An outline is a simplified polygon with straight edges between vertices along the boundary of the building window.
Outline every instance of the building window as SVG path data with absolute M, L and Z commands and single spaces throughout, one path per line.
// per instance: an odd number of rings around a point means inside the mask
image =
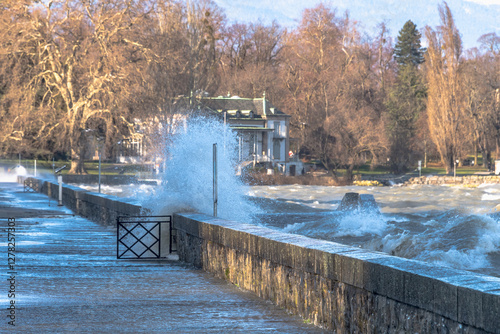
M 275 122 L 274 125 L 274 136 L 276 137 L 280 137 L 281 124 L 279 122 Z
M 273 143 L 273 153 L 274 159 L 279 160 L 281 160 L 281 145 L 280 140 L 274 140 Z

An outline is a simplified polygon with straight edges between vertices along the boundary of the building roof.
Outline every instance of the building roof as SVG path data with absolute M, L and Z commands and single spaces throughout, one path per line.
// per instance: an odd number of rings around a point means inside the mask
M 229 97 L 199 97 L 192 100 L 189 97 L 181 96 L 173 100 L 173 106 L 177 108 L 196 111 L 196 113 L 203 113 L 207 115 L 215 115 L 222 116 L 223 112 L 226 112 L 228 118 L 250 119 L 255 119 L 257 120 L 274 116 L 291 117 L 274 106 L 271 102 L 264 98 L 251 98 Z
M 252 111 L 254 117 L 263 116 L 288 116 L 276 107 L 270 102 L 264 98 L 251 98 L 229 97 L 204 97 L 198 99 L 199 103 L 217 112 L 228 112 L 230 115 L 235 114 L 239 111 L 243 117 L 249 116 Z

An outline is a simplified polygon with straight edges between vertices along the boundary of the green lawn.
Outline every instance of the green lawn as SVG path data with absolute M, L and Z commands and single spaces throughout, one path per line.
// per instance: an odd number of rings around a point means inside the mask
M 101 175 L 134 175 L 139 172 L 151 172 L 151 165 L 110 163 L 111 162 L 103 162 L 101 165 Z M 364 164 L 354 171 L 354 174 L 360 174 L 366 176 L 380 176 L 392 173 L 388 166 L 381 165 L 376 167 L 371 171 L 370 164 Z M 471 167 L 472 166 L 457 167 L 456 175 L 467 175 L 474 174 L 478 172 L 487 172 L 487 169 L 480 166 Z M 422 168 L 421 175 L 445 175 L 445 168 L 437 166 L 429 166 L 426 168 Z M 37 160 L 37 172 L 53 173 L 52 161 Z M 88 174 L 94 175 L 98 174 L 98 161 L 89 161 L 84 163 Z M 19 159 L 0 159 L 0 164 L 10 169 L 16 167 L 19 163 Z M 55 170 L 65 165 L 68 167 L 62 171 L 62 174 L 67 174 L 70 166 L 70 161 L 64 161 L 60 160 L 54 162 Z M 22 159 L 21 164 L 27 169 L 29 173 L 33 173 L 34 167 L 34 160 Z M 418 171 L 416 165 L 415 168 L 407 173 L 418 176 Z M 345 175 L 346 170 L 338 169 L 339 176 Z
M 378 176 L 386 174 L 393 174 L 389 167 L 383 166 L 379 166 L 370 171 L 370 164 L 366 164 L 361 166 L 358 171 L 355 171 L 355 174 L 359 174 L 369 176 Z M 482 166 L 477 166 L 473 167 L 469 166 L 462 167 L 457 167 L 456 171 L 456 175 L 469 175 L 474 174 L 480 172 L 487 172 L 487 168 L 483 168 Z M 429 166 L 426 168 L 422 168 L 421 175 L 446 175 L 445 167 L 433 166 Z M 415 168 L 406 172 L 409 174 L 414 174 L 418 177 L 418 170 L 415 165 Z M 345 170 L 340 170 L 341 174 L 345 174 Z

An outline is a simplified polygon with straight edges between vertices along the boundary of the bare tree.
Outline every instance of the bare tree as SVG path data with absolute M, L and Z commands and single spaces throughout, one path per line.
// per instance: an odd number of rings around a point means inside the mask
M 335 11 L 323 4 L 304 12 L 303 19 L 297 31 L 293 33 L 287 49 L 284 78 L 288 93 L 288 110 L 292 111 L 293 119 L 294 133 L 301 136 L 303 149 L 320 159 L 324 166 L 336 176 L 337 168 L 346 168 L 347 178 L 351 180 L 354 168 L 365 162 L 364 158 L 369 157 L 375 161 L 388 150 L 381 116 L 382 100 L 379 93 L 383 82 L 374 70 L 385 76 L 385 68 L 377 69 L 377 65 L 385 67 L 385 55 L 380 54 L 380 43 L 374 55 L 374 46 L 362 41 L 354 23 L 350 21 L 348 16 L 341 18 L 336 17 Z
M 107 141 L 121 123 L 125 128 L 131 124 L 125 120 L 122 103 L 133 91 L 134 83 L 141 77 L 138 63 L 149 60 L 152 56 L 135 37 L 133 30 L 144 17 L 144 11 L 149 10 L 139 1 L 130 0 L 124 1 L 107 0 L 102 2 L 65 0 L 44 2 L 31 6 L 17 5 L 7 9 L 12 16 L 22 16 L 23 20 L 15 20 L 10 29 L 16 40 L 7 50 L 11 57 L 21 54 L 29 58 L 33 65 L 34 76 L 26 85 L 26 92 L 31 94 L 28 99 L 36 99 L 35 89 L 44 91 L 40 103 L 60 112 L 60 116 L 47 126 L 57 132 L 59 140 L 70 150 L 72 162 L 70 173 L 83 173 L 83 158 L 86 147 L 84 134 L 90 130 L 89 126 L 93 119 L 100 119 Z
M 281 53 L 286 33 L 275 21 L 270 26 L 266 26 L 259 22 L 247 25 L 238 23 L 228 27 L 224 33 L 221 63 L 221 81 L 218 92 L 222 95 L 229 93 L 235 95 L 255 97 L 261 97 L 265 91 L 267 97 L 271 99 L 276 105 L 281 105 L 280 80 L 279 67 L 281 63 Z
M 460 70 L 462 63 L 461 59 L 462 49 L 461 38 L 448 5 L 444 3 L 438 7 L 442 25 L 435 31 L 427 26 L 425 32 L 429 45 L 426 55 L 426 76 L 428 84 L 428 102 L 427 107 L 429 126 L 431 137 L 437 148 L 447 173 L 451 173 L 456 159 L 460 157 L 464 142 L 464 137 L 467 133 L 465 126 L 465 115 L 462 74 Z

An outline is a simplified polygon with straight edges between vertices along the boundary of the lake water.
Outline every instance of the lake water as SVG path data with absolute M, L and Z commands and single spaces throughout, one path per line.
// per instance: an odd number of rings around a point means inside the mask
M 366 249 L 380 251 L 401 257 L 416 259 L 444 266 L 473 271 L 500 277 L 500 213 L 496 210 L 500 200 L 500 185 L 482 185 L 476 188 L 442 186 L 380 187 L 331 187 L 291 185 L 287 186 L 267 186 L 251 187 L 249 195 L 259 198 L 269 199 L 265 206 L 268 213 L 260 216 L 263 224 L 273 226 L 282 230 L 315 238 L 334 241 Z M 354 192 L 373 195 L 380 209 L 380 213 L 365 213 L 361 212 L 341 213 L 335 211 L 345 193 Z M 274 208 L 269 200 L 275 203 Z

